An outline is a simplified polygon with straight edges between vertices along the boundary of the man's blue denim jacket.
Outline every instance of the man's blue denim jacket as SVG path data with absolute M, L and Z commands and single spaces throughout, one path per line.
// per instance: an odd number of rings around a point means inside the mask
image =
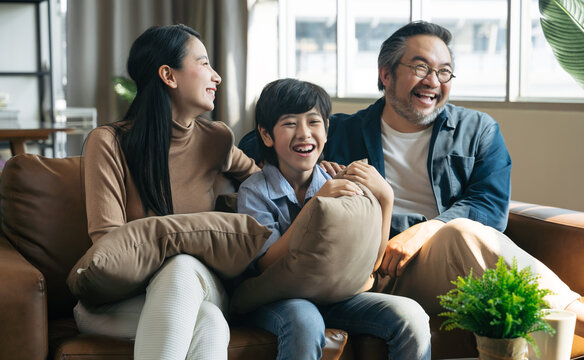
M 430 145 L 427 166 L 439 214 L 436 218 L 445 222 L 457 218 L 467 218 L 503 231 L 507 224 L 511 187 L 511 159 L 496 121 L 487 114 L 448 104 L 434 123 Z M 385 174 L 385 168 L 381 140 L 381 115 L 386 99 L 381 98 L 369 107 L 352 115 L 342 114 L 335 114 L 331 117 L 327 142 L 324 151 L 324 159 L 346 165 L 354 161 L 366 158 L 384 177 L 391 178 L 391 174 Z M 418 223 L 427 220 L 422 214 L 392 214 L 391 237 Z

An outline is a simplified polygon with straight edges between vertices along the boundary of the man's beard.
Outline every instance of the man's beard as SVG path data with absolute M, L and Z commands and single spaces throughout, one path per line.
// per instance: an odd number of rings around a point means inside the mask
M 426 115 L 422 114 L 421 112 L 414 108 L 413 104 L 408 98 L 408 101 L 403 101 L 396 96 L 396 82 L 392 80 L 390 85 L 387 89 L 388 93 L 389 103 L 393 107 L 397 114 L 401 116 L 409 122 L 415 125 L 422 126 L 427 126 L 432 124 L 444 108 L 444 105 L 435 108 L 430 114 Z M 442 100 L 442 95 L 439 95 L 437 99 L 437 103 Z M 410 98 L 415 95 L 411 91 Z

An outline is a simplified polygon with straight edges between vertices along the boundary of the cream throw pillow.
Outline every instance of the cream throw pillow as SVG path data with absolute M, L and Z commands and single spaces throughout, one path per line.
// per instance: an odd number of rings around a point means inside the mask
M 234 292 L 231 305 L 233 310 L 240 313 L 248 312 L 263 304 L 287 298 L 305 298 L 319 304 L 327 304 L 347 299 L 367 289 L 365 285 L 371 282 L 375 261 L 383 254 L 381 236 L 381 207 L 377 200 L 366 187 L 360 186 L 364 191 L 364 196 L 345 196 L 337 198 L 323 197 L 315 197 L 306 205 L 306 209 L 298 216 L 289 243 L 289 252 L 273 264 L 259 276 L 245 280 Z
M 67 283 L 72 293 L 85 304 L 98 305 L 121 300 L 138 294 L 144 290 L 149 280 L 168 257 L 181 253 L 192 254 L 216 272 L 221 278 L 233 278 L 242 272 L 254 258 L 272 232 L 249 215 L 218 212 L 202 212 L 204 213 L 172 215 L 139 219 L 118 228 L 105 235 L 96 242 L 73 267 L 67 279 Z

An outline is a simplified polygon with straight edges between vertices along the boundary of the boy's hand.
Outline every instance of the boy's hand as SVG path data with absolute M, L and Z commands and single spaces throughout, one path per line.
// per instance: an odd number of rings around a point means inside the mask
M 315 196 L 330 197 L 337 198 L 335 197 L 346 196 L 363 195 L 363 191 L 356 184 L 351 181 L 344 179 L 332 179 L 327 181 L 315 195 Z
M 327 172 L 333 178 L 340 172 L 346 167 L 344 165 L 340 165 L 335 162 L 331 162 L 323 160 L 319 164 L 321 168 Z
M 393 190 L 389 184 L 379 173 L 374 167 L 363 162 L 357 161 L 347 166 L 342 177 L 342 178 L 361 183 L 368 188 L 380 203 L 387 202 L 393 203 Z

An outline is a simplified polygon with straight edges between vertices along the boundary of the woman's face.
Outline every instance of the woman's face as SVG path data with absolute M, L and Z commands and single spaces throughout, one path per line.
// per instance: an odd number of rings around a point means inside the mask
M 181 69 L 172 69 L 177 86 L 170 91 L 173 104 L 173 112 L 190 116 L 197 116 L 203 113 L 214 109 L 214 104 L 215 94 L 217 87 L 221 82 L 221 78 L 215 70 L 211 67 L 205 46 L 198 38 L 192 35 L 186 46 L 186 52 Z

